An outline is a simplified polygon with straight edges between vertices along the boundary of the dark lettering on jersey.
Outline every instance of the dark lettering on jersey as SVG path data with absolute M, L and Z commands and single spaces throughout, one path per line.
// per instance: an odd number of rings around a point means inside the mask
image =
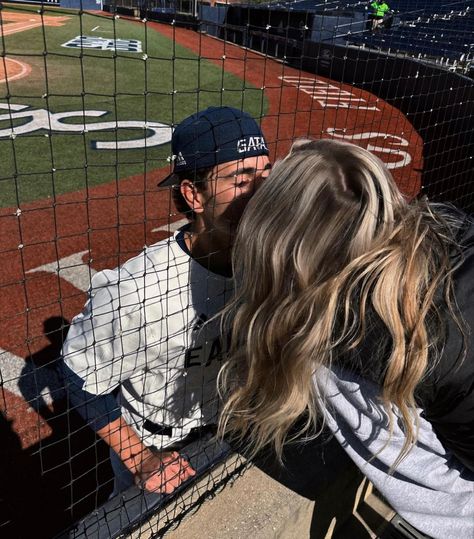
M 192 348 L 188 348 L 185 353 L 185 360 L 184 364 L 185 370 L 192 367 L 201 365 L 201 360 L 200 362 L 201 356 L 202 346 Z
M 220 337 L 212 342 L 212 345 L 210 349 L 209 355 L 206 362 L 205 367 L 207 367 L 215 360 L 222 361 L 222 343 Z
M 203 357 L 203 345 L 188 348 L 185 353 L 184 369 L 200 366 L 208 367 L 215 361 L 222 361 L 224 355 L 229 350 L 230 344 L 230 334 L 224 339 L 218 337 L 213 340 L 210 347 L 206 347 L 208 351 L 207 357 Z

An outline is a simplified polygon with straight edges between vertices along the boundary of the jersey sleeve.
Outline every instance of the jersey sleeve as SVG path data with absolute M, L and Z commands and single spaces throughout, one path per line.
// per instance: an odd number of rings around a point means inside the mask
M 122 269 L 118 270 L 106 270 L 95 275 L 92 281 L 89 298 L 82 312 L 73 319 L 68 335 L 63 347 L 63 356 L 66 366 L 74 372 L 83 382 L 82 389 L 91 394 L 99 395 L 111 392 L 122 382 L 135 376 L 141 376 L 147 365 L 147 338 L 144 301 L 144 276 L 137 277 Z M 159 301 L 155 301 L 155 319 L 159 318 Z
M 433 381 L 423 406 L 425 418 L 430 421 L 443 444 L 449 450 L 469 469 L 474 471 L 474 224 L 472 219 L 468 219 L 466 230 L 461 240 L 462 259 L 454 275 L 455 297 L 465 325 L 464 335 L 451 317 L 447 316 L 447 337 L 442 356 L 432 375 Z M 468 352 L 463 356 L 463 341 Z
M 88 392 L 83 389 L 84 381 L 75 374 L 70 368 L 63 364 L 62 367 L 64 381 L 69 402 L 74 410 L 78 413 L 89 426 L 96 432 L 121 416 L 121 408 L 112 392 L 101 395 L 95 395 Z

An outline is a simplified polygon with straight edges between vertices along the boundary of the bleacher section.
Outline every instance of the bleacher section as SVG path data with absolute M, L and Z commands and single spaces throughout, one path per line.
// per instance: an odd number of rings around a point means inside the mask
M 462 0 L 449 0 L 445 1 L 441 0 L 392 0 L 387 2 L 391 9 L 397 12 L 407 14 L 412 13 L 417 15 L 438 13 L 445 14 L 455 11 L 463 10 L 473 2 Z M 355 10 L 365 10 L 370 3 L 370 0 L 346 0 L 342 2 L 338 0 L 289 0 L 291 1 L 273 2 L 268 3 L 267 6 L 294 10 L 320 12 L 337 10 L 344 11 L 348 9 Z
M 348 43 L 397 52 L 403 52 L 413 56 L 425 58 L 442 58 L 454 61 L 467 61 L 473 57 L 474 49 L 473 39 L 474 17 L 474 10 L 466 9 L 456 12 L 442 15 L 436 14 L 414 18 L 409 14 L 398 13 L 393 25 L 390 29 L 385 28 L 377 32 L 364 31 L 345 35 L 339 33 L 338 38 L 345 37 Z
M 347 0 L 343 3 L 330 0 L 297 0 L 268 4 L 274 9 L 297 11 L 308 11 L 314 15 L 312 40 L 328 43 L 360 46 L 418 58 L 445 64 L 449 67 L 460 68 L 464 73 L 469 74 L 474 60 L 474 0 L 416 0 L 388 0 L 393 16 L 391 27 L 373 32 L 367 24 L 368 6 L 369 2 L 358 0 Z

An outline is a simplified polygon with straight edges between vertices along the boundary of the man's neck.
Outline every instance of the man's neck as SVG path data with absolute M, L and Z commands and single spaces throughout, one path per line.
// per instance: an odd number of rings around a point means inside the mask
M 185 239 L 186 245 L 193 258 L 201 265 L 210 271 L 214 273 L 228 277 L 232 275 L 231 253 L 232 247 L 232 241 L 231 236 L 216 229 L 210 230 L 206 229 L 199 221 L 194 221 L 185 234 Z

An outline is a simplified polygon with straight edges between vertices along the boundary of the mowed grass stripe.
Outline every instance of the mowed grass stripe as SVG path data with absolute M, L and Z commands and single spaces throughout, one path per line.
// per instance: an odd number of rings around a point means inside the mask
M 88 110 L 106 111 L 105 116 L 86 118 L 86 123 L 118 121 L 148 121 L 168 124 L 175 123 L 199 109 L 222 104 L 243 108 L 256 117 L 264 116 L 267 104 L 262 91 L 182 47 L 143 24 L 86 14 L 60 13 L 71 17 L 64 26 L 37 28 L 4 37 L 4 54 L 32 65 L 31 77 L 10 82 L 8 97 L 6 84 L 0 85 L 0 103 L 27 105 L 37 109 L 48 109 L 53 113 Z M 46 198 L 145 172 L 166 165 L 170 151 L 169 144 L 144 149 L 110 150 L 93 150 L 92 141 L 111 141 L 143 138 L 145 131 L 137 129 L 116 130 L 69 134 L 45 130 L 19 135 L 14 138 L 0 138 L 0 206 L 15 207 L 38 198 Z M 70 49 L 60 45 L 80 35 L 97 37 L 141 40 L 143 52 L 139 53 Z M 0 130 L 29 123 L 30 118 L 12 119 L 0 120 Z M 80 115 L 66 120 L 70 124 L 84 122 Z M 53 16 L 56 12 L 45 10 L 46 16 Z M 8 114 L 7 110 L 0 110 L 0 114 Z

